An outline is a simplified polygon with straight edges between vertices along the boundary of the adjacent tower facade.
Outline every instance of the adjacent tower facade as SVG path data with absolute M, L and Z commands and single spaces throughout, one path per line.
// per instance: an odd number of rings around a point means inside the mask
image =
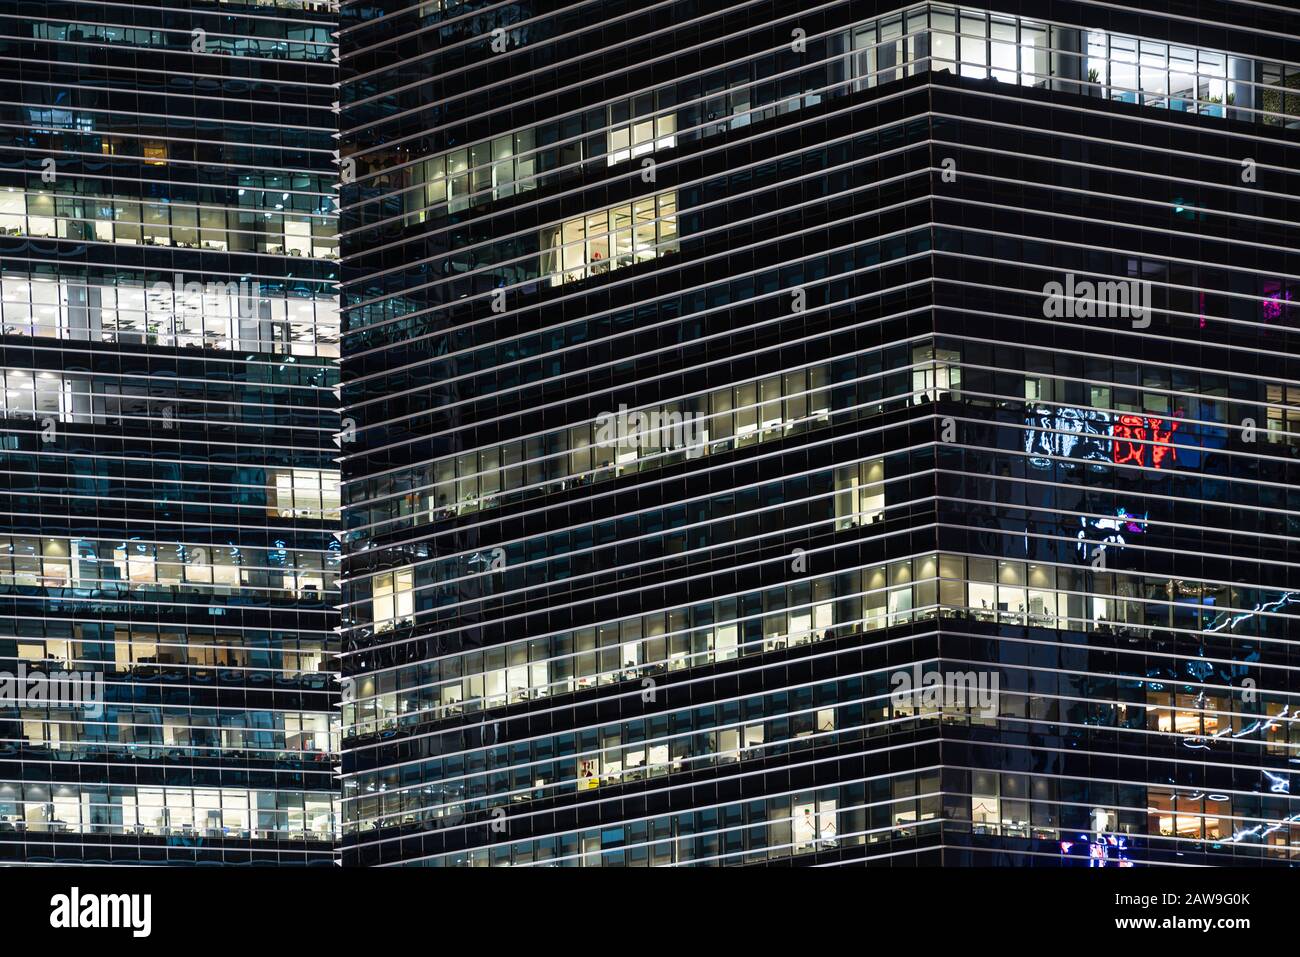
M 0 286 L 2 290 L 0 491 L 0 862 L 331 864 L 334 859 L 337 727 L 335 668 L 338 547 L 337 386 L 338 325 L 334 115 L 336 9 L 314 0 L 241 3 L 12 2 L 0 11 Z
M 1044 865 L 1288 863 L 1300 847 L 1291 776 L 1300 752 L 1296 675 L 1299 400 L 1300 27 L 1293 13 L 1261 3 L 1145 4 L 1003 1 L 991 7 L 928 3 L 438 3 L 345 6 L 342 13 L 343 479 L 343 863 L 442 866 L 565 866 L 898 863 Z

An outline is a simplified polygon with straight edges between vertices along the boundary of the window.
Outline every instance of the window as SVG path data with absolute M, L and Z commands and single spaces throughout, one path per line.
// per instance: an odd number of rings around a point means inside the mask
M 52 237 L 56 235 L 56 222 L 55 215 L 56 209 L 54 196 L 47 192 L 37 191 L 27 195 L 27 212 L 28 216 L 27 231 L 29 235 L 36 236 Z
M 291 470 L 275 470 L 268 473 L 270 498 L 268 513 L 279 517 L 303 517 L 319 519 L 338 519 L 340 505 L 338 472 L 328 470 L 295 469 Z
M 381 632 L 412 623 L 414 619 L 414 599 L 413 592 L 414 572 L 411 568 L 380 574 L 373 579 L 373 619 L 376 632 Z
M 988 56 L 988 25 L 984 13 L 963 10 L 960 15 L 961 34 L 960 43 L 961 76 L 984 80 L 987 76 Z
M 885 470 L 883 457 L 836 469 L 836 528 L 844 529 L 860 525 L 868 525 L 883 519 L 885 506 Z
M 1266 388 L 1266 413 L 1268 440 L 1273 443 L 1300 443 L 1300 387 L 1269 384 Z
M 0 193 L 0 235 L 23 235 L 26 231 L 26 199 L 24 193 L 16 191 L 12 186 L 5 191 Z
M 653 113 L 652 105 L 655 98 L 652 93 L 634 99 L 611 104 L 608 109 L 610 127 L 607 157 L 607 164 L 612 165 L 661 150 L 673 148 L 676 143 L 676 112 Z
M 793 853 L 800 854 L 838 847 L 837 801 L 827 798 L 817 801 L 810 796 L 795 799 L 792 804 L 791 827 L 793 834 Z
M 982 771 L 974 771 L 972 775 L 971 804 L 971 820 L 974 833 L 995 835 L 1000 834 L 1002 817 L 1000 804 L 998 775 L 994 772 Z
M 918 346 L 913 349 L 913 402 L 917 404 L 959 398 L 961 379 L 960 355 L 956 350 L 937 348 L 930 346 Z
M 1171 46 L 1169 50 L 1170 65 L 1169 86 L 1169 108 L 1185 112 L 1195 111 L 1197 98 L 1197 55 L 1195 50 L 1183 47 Z
M 67 278 L 54 281 L 7 275 L 0 286 L 0 308 L 5 334 L 141 344 L 178 345 L 231 350 L 236 349 L 327 356 L 338 354 L 338 303 L 328 299 L 266 295 L 256 282 L 188 282 L 176 289 L 164 281 L 145 287 L 137 285 L 80 284 Z
M 1160 107 L 1167 106 L 1165 98 L 1168 91 L 1168 71 L 1167 48 L 1165 44 L 1142 40 L 1139 45 L 1140 57 L 1140 80 L 1143 105 Z
M 677 221 L 676 192 L 668 192 L 586 215 L 543 230 L 541 236 L 541 271 L 556 285 L 606 273 L 612 270 L 668 254 L 677 248 Z
M 932 70 L 939 71 L 955 72 L 958 46 L 956 14 L 951 10 L 933 9 L 931 15 L 933 31 L 931 43 L 932 49 Z
M 409 187 L 404 194 L 407 225 L 423 222 L 440 205 L 447 203 L 447 212 L 455 213 L 469 208 L 471 204 L 498 200 L 536 187 L 535 130 L 504 135 L 417 162 L 408 168 Z
M 1263 63 L 1262 68 L 1262 78 L 1264 86 L 1257 90 L 1259 105 L 1265 112 L 1262 121 L 1271 125 L 1281 125 L 1294 129 L 1300 126 L 1300 68 L 1289 64 Z M 1233 80 L 1227 101 L 1231 104 L 1251 95 L 1253 88 L 1241 81 L 1250 74 L 1252 64 L 1229 57 L 1229 71 Z
M 0 415 L 11 418 L 62 419 L 69 417 L 72 407 L 72 396 L 75 391 L 85 392 L 85 381 L 67 380 L 48 372 L 37 372 L 22 370 L 0 370 Z
M 1050 67 L 1049 50 L 1047 41 L 1048 33 L 1046 26 L 1028 21 L 1021 21 L 1020 40 L 1020 56 L 1021 84 L 1038 87 L 1046 87 L 1050 79 Z
M 1018 72 L 1017 27 L 1014 19 L 992 15 L 991 22 L 990 62 L 993 78 L 1003 83 L 1016 84 Z

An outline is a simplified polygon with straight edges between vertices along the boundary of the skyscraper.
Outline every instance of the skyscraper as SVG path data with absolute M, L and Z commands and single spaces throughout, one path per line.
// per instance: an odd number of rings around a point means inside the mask
M 344 548 L 343 863 L 574 866 L 894 863 L 1098 866 L 1289 863 L 1300 845 L 1292 778 L 1300 747 L 1296 677 L 1300 271 L 1300 22 L 1290 7 L 1260 2 L 855 3 L 465 4 L 348 5 L 341 30 L 344 293 Z
M 1264 3 L 1166 3 L 832 4 L 436 4 L 343 10 L 343 154 L 356 177 L 343 191 L 345 417 L 356 424 L 344 461 L 343 863 L 443 866 L 852 863 L 1107 865 L 1288 862 L 1300 843 L 1290 785 L 1300 741 L 1292 646 L 1297 605 L 1297 230 L 1300 28 L 1293 13 Z
M 332 864 L 335 850 L 336 650 L 338 475 L 335 443 L 338 336 L 333 4 L 319 0 L 163 4 L 59 1 L 6 3 L 0 13 L 0 280 L 3 296 L 0 540 L 0 860 L 7 862 Z

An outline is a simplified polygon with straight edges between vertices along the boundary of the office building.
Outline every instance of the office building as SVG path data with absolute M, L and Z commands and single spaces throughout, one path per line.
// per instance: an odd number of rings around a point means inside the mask
M 1300 22 L 1289 8 L 1256 2 L 749 3 L 348 3 L 341 12 L 343 419 L 342 861 L 345 865 L 542 866 L 1291 864 L 1300 852 L 1300 808 L 1290 794 L 1300 744 L 1295 659 L 1300 468 L 1300 266 L 1295 249 L 1300 210 Z
M 0 534 L 0 862 L 332 865 L 335 860 L 338 517 L 337 409 L 338 283 L 334 96 L 337 10 L 317 0 L 167 4 L 60 0 L 8 3 L 0 13 L 0 280 L 3 296 Z

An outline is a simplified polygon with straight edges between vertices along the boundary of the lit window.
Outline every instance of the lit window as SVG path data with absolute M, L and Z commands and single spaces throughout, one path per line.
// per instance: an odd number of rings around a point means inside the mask
M 373 616 L 375 632 L 387 631 L 399 626 L 412 623 L 414 619 L 414 605 L 413 586 L 414 572 L 411 568 L 385 573 L 376 576 L 373 583 Z
M 338 518 L 340 505 L 339 488 L 339 472 L 330 470 L 294 469 L 290 470 L 275 470 L 268 474 L 271 500 L 267 513 L 278 517 Z
M 836 469 L 836 508 L 837 528 L 844 529 L 859 525 L 871 524 L 883 518 L 885 505 L 884 459 L 875 459 Z
M 543 230 L 541 236 L 541 269 L 554 285 L 579 280 L 664 255 L 677 249 L 677 210 L 676 193 L 670 192 L 637 200 L 631 203 L 592 213 Z
M 611 125 L 607 163 L 612 165 L 659 150 L 672 148 L 676 141 L 676 113 L 668 112 L 655 116 L 650 114 L 651 101 L 639 105 L 646 109 L 645 113 L 637 113 L 630 100 L 609 106 L 609 121 Z M 643 98 L 652 101 L 650 97 Z

